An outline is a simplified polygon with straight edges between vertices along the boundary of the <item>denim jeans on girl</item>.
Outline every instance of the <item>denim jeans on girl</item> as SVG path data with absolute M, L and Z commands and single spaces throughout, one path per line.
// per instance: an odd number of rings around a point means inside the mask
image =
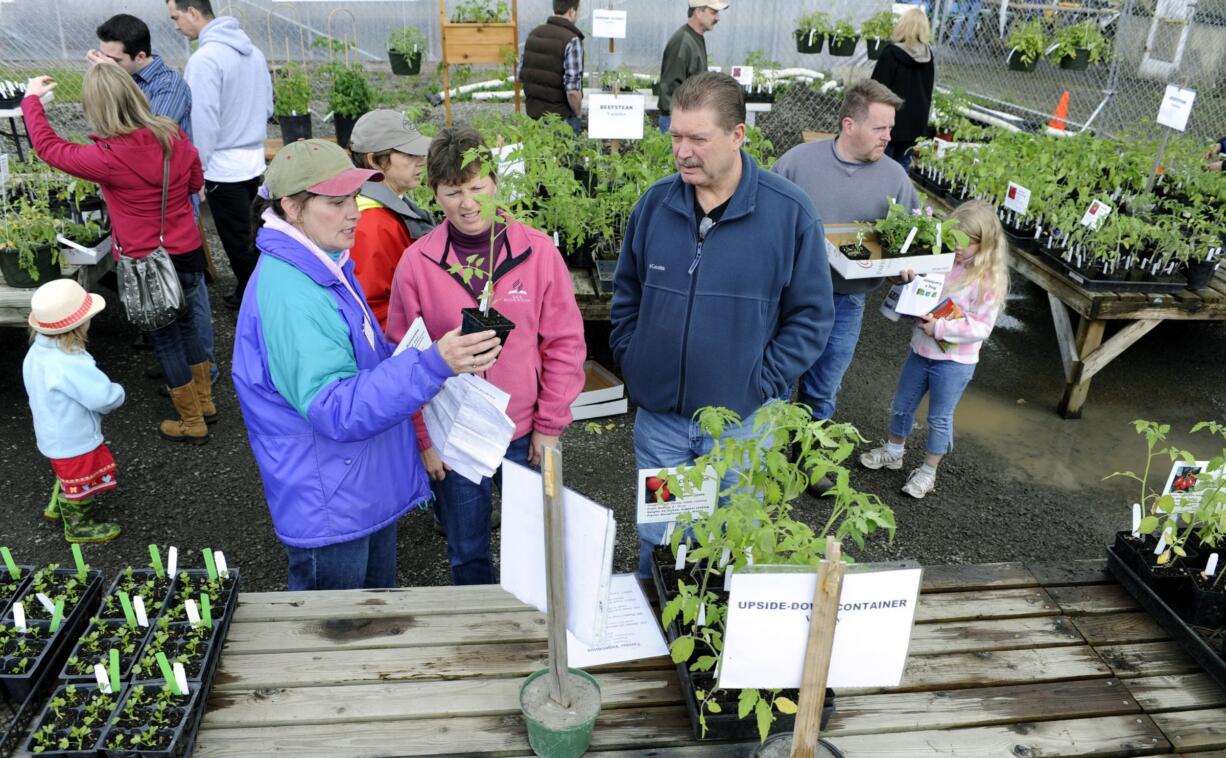
M 800 381 L 799 401 L 809 406 L 815 419 L 831 419 L 834 415 L 837 398 L 844 376 L 852 361 L 860 333 L 865 303 L 865 294 L 861 293 L 844 295 L 835 293 L 833 297 L 835 312 L 834 319 L 826 345 L 814 365 L 803 374 Z
M 437 512 L 446 531 L 448 557 L 454 585 L 491 584 L 495 582 L 491 559 L 490 519 L 492 508 L 492 483 L 496 480 L 501 490 L 501 468 L 492 478 L 484 478 L 478 485 L 453 471 L 448 471 L 443 481 L 431 481 Z M 511 442 L 504 458 L 528 467 L 531 433 Z
M 301 548 L 285 546 L 289 563 L 288 590 L 293 591 L 384 588 L 396 587 L 397 581 L 397 521 L 380 530 L 360 539 L 317 548 Z
M 949 360 L 935 360 L 922 357 L 910 351 L 901 373 L 893 402 L 889 430 L 892 435 L 906 439 L 912 429 L 915 413 L 925 393 L 929 394 L 927 453 L 935 455 L 943 455 L 953 450 L 953 415 L 958 402 L 975 371 L 975 364 L 964 364 Z
M 189 366 L 207 361 L 209 357 L 197 331 L 193 314 L 200 291 L 200 285 L 204 277 L 203 273 L 178 271 L 177 275 L 187 303 L 187 311 L 168 325 L 146 333 L 167 384 L 171 388 L 180 387 L 190 383 L 192 378 Z

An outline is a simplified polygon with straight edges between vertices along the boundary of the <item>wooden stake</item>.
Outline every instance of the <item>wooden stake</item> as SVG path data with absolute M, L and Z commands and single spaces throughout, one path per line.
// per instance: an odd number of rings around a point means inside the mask
M 819 564 L 813 602 L 791 753 L 792 758 L 814 758 L 820 731 L 820 723 L 831 656 L 845 564 L 841 560 L 841 545 L 831 536 L 827 536 L 825 559 Z
M 544 447 L 542 459 L 542 477 L 544 493 L 544 520 L 548 608 L 547 617 L 550 697 L 561 707 L 569 709 L 571 700 L 567 685 L 568 671 L 566 625 L 567 615 L 565 591 L 564 526 L 562 487 L 562 465 L 560 452 L 555 447 Z

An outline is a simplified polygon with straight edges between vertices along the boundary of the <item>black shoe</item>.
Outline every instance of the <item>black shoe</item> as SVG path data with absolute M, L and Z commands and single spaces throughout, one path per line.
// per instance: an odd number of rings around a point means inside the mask
M 812 483 L 807 487 L 806 492 L 813 497 L 819 498 L 825 495 L 828 491 L 834 487 L 834 483 L 827 477 L 823 476 L 822 478 Z
M 435 519 L 432 523 L 433 530 L 436 534 L 445 538 L 446 536 L 446 529 L 442 522 Z
M 223 304 L 227 309 L 235 311 L 239 310 L 241 303 L 241 297 L 235 293 L 224 295 L 222 299 Z

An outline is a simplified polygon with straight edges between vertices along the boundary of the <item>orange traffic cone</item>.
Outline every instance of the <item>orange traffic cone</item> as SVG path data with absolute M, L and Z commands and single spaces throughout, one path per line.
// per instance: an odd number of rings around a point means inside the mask
M 1070 93 L 1066 90 L 1062 95 L 1054 112 L 1053 117 L 1048 123 L 1048 127 L 1054 130 L 1061 131 L 1065 130 L 1069 109 Z

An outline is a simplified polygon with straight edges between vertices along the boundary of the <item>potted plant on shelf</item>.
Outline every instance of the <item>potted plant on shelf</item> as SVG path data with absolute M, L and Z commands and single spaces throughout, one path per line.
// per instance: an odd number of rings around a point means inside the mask
M 1034 19 L 1015 25 L 1008 38 L 1007 43 L 1010 48 L 1008 59 L 1008 68 L 1013 71 L 1032 72 L 1047 46 L 1046 35 L 1041 21 Z
M 1108 44 L 1094 20 L 1087 20 L 1058 29 L 1055 34 L 1055 43 L 1050 57 L 1063 69 L 1072 70 L 1084 70 L 1093 62 L 1099 62 L 1103 60 L 1108 49 Z
M 828 51 L 831 56 L 848 57 L 854 54 L 856 45 L 860 39 L 855 26 L 848 19 L 840 19 L 833 24 L 828 34 Z
M 881 52 L 890 42 L 895 23 L 895 16 L 892 10 L 885 10 L 871 16 L 861 26 L 860 32 L 866 42 L 867 55 L 869 60 L 875 60 L 879 59 Z
M 820 53 L 824 40 L 830 29 L 829 14 L 822 12 L 816 11 L 800 16 L 797 20 L 794 35 L 798 52 L 804 54 L 815 54 Z
M 874 226 L 880 240 L 884 254 L 894 256 L 911 256 L 951 252 L 969 245 L 969 238 L 966 233 L 956 228 L 956 221 L 944 217 L 929 207 L 922 209 L 908 209 L 891 199 L 886 217 L 878 221 Z
M 401 27 L 392 31 L 389 35 L 388 42 L 388 54 L 392 72 L 397 75 L 415 75 L 419 73 L 427 42 L 423 33 L 415 27 Z
M 311 92 L 309 79 L 304 69 L 300 65 L 288 64 L 278 71 L 274 81 L 274 114 L 281 128 L 282 139 L 284 144 L 313 137 L 309 105 Z
M 60 262 L 59 249 L 55 238 L 61 226 L 52 214 L 47 199 L 30 200 L 26 197 L 18 197 L 0 222 L 0 270 L 8 286 L 18 288 L 33 288 L 60 276 Z
M 370 110 L 373 99 L 373 93 L 366 79 L 362 68 L 359 64 L 345 65 L 335 62 L 327 65 L 332 75 L 332 86 L 329 98 L 329 106 L 334 118 L 337 143 L 343 148 L 348 149 L 349 139 L 353 126 L 357 119 Z

